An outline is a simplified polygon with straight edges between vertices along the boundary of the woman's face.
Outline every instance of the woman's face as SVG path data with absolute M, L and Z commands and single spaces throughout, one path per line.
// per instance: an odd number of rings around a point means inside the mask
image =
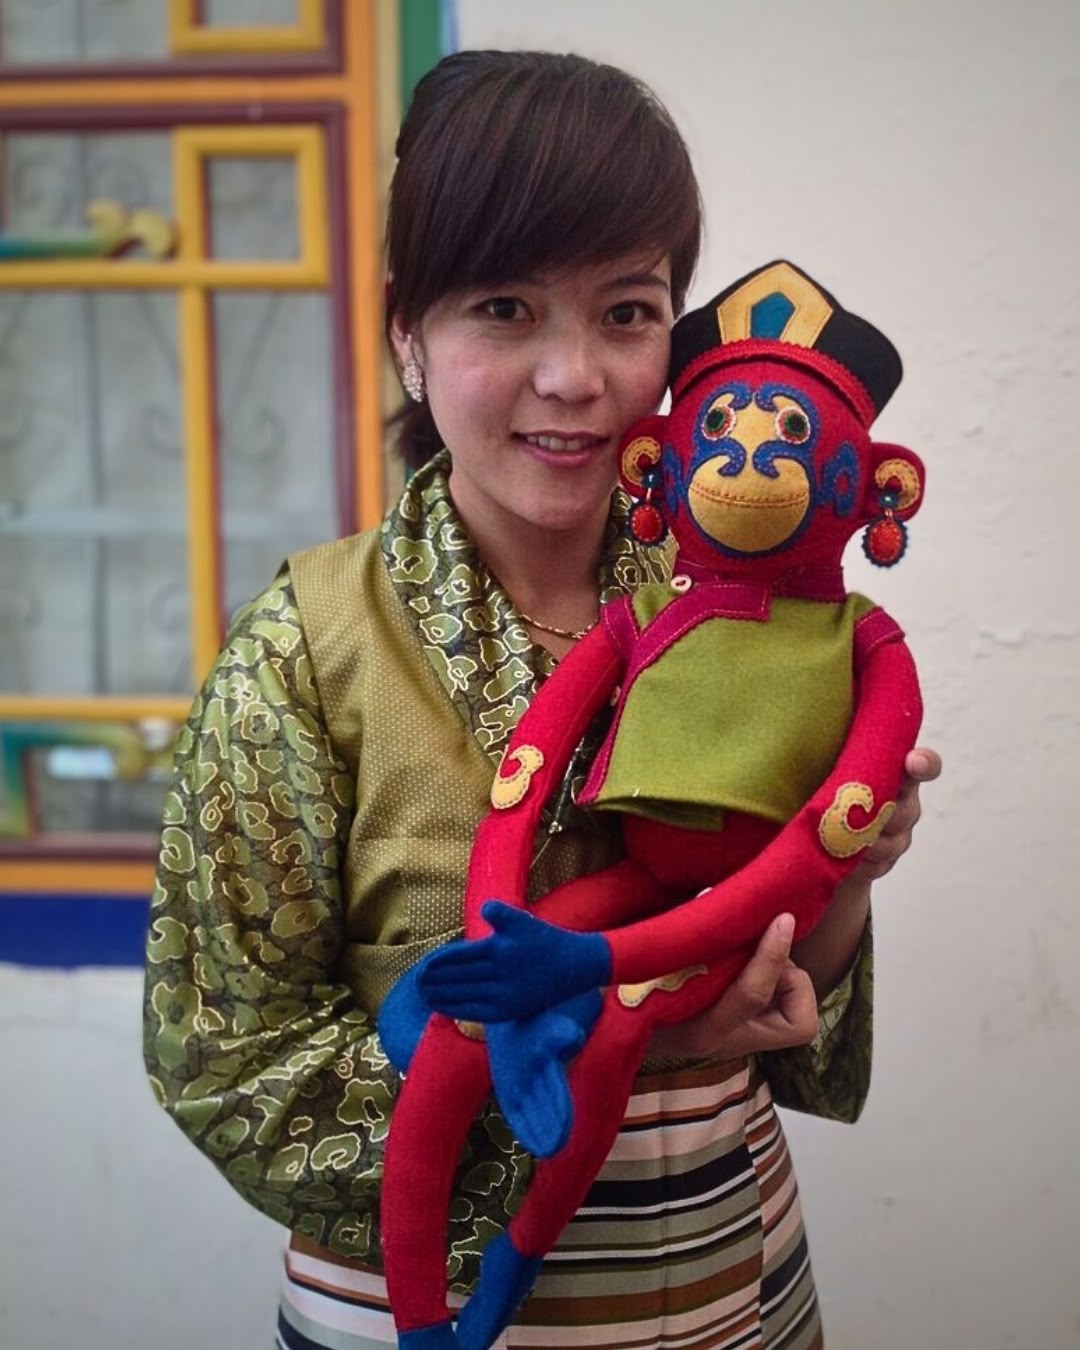
M 506 530 L 527 527 L 554 532 L 602 528 L 616 474 L 618 441 L 630 423 L 656 410 L 666 384 L 672 320 L 669 260 L 646 252 L 559 273 L 525 277 L 492 290 L 469 291 L 444 297 L 425 314 L 413 335 L 413 353 L 422 367 L 434 420 L 452 457 L 451 493 L 462 518 L 478 541 L 507 538 Z

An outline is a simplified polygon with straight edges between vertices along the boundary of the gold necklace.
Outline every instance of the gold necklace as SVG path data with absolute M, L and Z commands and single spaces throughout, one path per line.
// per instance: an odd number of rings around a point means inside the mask
M 579 640 L 585 637 L 596 625 L 598 618 L 585 627 L 576 631 L 565 629 L 542 623 L 519 609 L 519 613 L 523 621 L 529 626 L 541 632 L 553 636 L 573 640 Z

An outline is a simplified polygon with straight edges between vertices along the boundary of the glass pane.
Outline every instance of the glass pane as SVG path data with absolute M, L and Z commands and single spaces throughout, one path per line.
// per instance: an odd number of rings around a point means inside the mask
M 298 23 L 298 8 L 296 0 L 203 0 L 201 11 L 203 25 L 210 27 L 295 27 Z
M 221 430 L 221 496 L 223 511 L 225 596 L 228 614 L 268 585 L 285 555 L 334 536 L 337 531 L 332 405 L 332 350 L 327 296 L 317 293 L 229 293 L 216 294 L 213 301 L 214 343 Z
M 208 163 L 208 182 L 211 256 L 221 259 L 294 260 L 299 257 L 299 237 L 296 196 L 296 166 L 293 157 L 242 157 L 213 156 Z
M 94 643 L 86 603 L 94 581 L 92 549 L 88 540 L 66 537 L 11 538 L 0 532 L 0 627 L 5 635 L 0 647 L 0 688 L 6 693 L 29 694 L 40 692 L 81 695 L 93 687 Z
M 9 694 L 102 695 L 185 694 L 191 686 L 185 546 L 181 538 L 142 537 L 122 540 L 61 536 L 41 531 L 33 537 L 11 538 L 0 532 L 0 625 L 5 635 L 0 647 L 0 689 Z
M 142 0 L 30 0 L 4 0 L 0 7 L 0 47 L 4 62 L 15 64 L 79 61 L 107 62 L 134 59 L 159 59 L 168 55 L 168 5 Z
M 110 199 L 129 209 L 150 208 L 172 219 L 172 165 L 171 138 L 164 132 L 86 134 L 18 133 L 4 136 L 0 155 L 3 177 L 0 188 L 3 204 L 3 228 L 22 233 L 86 228 L 85 207 L 95 199 Z
M 139 725 L 90 723 L 57 725 L 52 743 L 33 748 L 25 758 L 26 789 L 33 804 L 34 834 L 130 833 L 156 835 L 160 829 L 164 798 L 169 779 L 168 755 L 178 729 L 173 723 L 158 722 Z
M 0 294 L 0 615 L 6 634 L 0 646 L 0 688 L 18 693 L 181 693 L 190 688 L 184 470 L 181 446 L 174 296 L 148 292 L 67 292 L 23 291 Z

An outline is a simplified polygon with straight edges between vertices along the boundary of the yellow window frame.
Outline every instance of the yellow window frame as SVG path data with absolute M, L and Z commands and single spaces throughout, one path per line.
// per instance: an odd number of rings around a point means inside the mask
M 153 288 L 178 291 L 181 350 L 190 381 L 181 386 L 188 492 L 193 686 L 198 687 L 220 643 L 220 567 L 212 499 L 203 495 L 213 485 L 212 410 L 208 343 L 210 291 L 221 289 L 309 289 L 330 284 L 326 168 L 323 125 L 277 124 L 253 126 L 184 124 L 173 128 L 175 201 L 181 235 L 178 256 L 168 261 L 74 261 L 4 263 L 0 281 L 10 287 L 77 289 Z M 73 111 L 94 104 L 123 108 L 237 103 L 239 94 L 271 107 L 277 103 L 337 104 L 346 116 L 348 159 L 343 206 L 350 241 L 379 240 L 379 196 L 385 193 L 399 106 L 376 72 L 397 68 L 400 0 L 340 0 L 344 60 L 339 71 L 235 76 L 211 72 L 191 80 L 178 75 L 45 78 L 31 86 L 0 82 L 0 108 L 38 106 Z M 299 258 L 278 263 L 206 258 L 205 160 L 209 155 L 283 155 L 296 156 Z M 369 528 L 381 518 L 386 483 L 383 457 L 369 448 L 381 444 L 382 406 L 389 385 L 381 352 L 381 273 L 376 248 L 353 253 L 348 305 L 351 323 L 356 484 L 355 515 L 359 528 Z M 147 894 L 154 867 L 148 859 L 111 857 L 107 851 L 92 855 L 0 855 L 0 892 Z M 0 693 L 0 727 L 38 722 L 103 729 L 155 718 L 184 723 L 192 697 L 144 697 L 17 695 Z M 174 51 L 259 53 L 324 49 L 328 34 L 325 0 L 301 0 L 295 29 L 208 28 L 198 23 L 192 0 L 170 0 Z
M 171 53 L 175 55 L 259 54 L 320 51 L 325 47 L 327 31 L 324 0 L 297 0 L 297 22 L 293 25 L 268 27 L 246 26 L 210 26 L 198 19 L 198 0 L 170 0 L 169 19 L 169 39 Z

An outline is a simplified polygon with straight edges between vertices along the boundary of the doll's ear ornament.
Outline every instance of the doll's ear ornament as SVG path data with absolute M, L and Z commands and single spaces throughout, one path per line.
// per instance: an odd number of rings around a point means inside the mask
M 629 513 L 628 524 L 631 534 L 636 541 L 644 545 L 657 545 L 663 542 L 667 534 L 667 526 L 661 511 L 653 502 L 653 497 L 661 482 L 661 473 L 658 467 L 653 466 L 644 476 L 645 498 L 633 505 Z
M 659 439 L 649 435 L 635 437 L 626 445 L 621 458 L 621 467 L 624 483 L 632 490 L 637 489 L 645 495 L 630 508 L 627 524 L 632 538 L 643 545 L 659 545 L 667 536 L 667 525 L 662 512 L 653 499 L 662 483 L 660 464 L 662 449 Z
M 863 551 L 872 564 L 882 567 L 891 567 L 900 561 L 906 551 L 908 539 L 906 524 L 896 513 L 910 510 L 919 501 L 921 490 L 919 475 L 908 461 L 897 457 L 884 460 L 875 470 L 875 483 L 878 489 L 878 513 L 865 530 L 862 542 Z

